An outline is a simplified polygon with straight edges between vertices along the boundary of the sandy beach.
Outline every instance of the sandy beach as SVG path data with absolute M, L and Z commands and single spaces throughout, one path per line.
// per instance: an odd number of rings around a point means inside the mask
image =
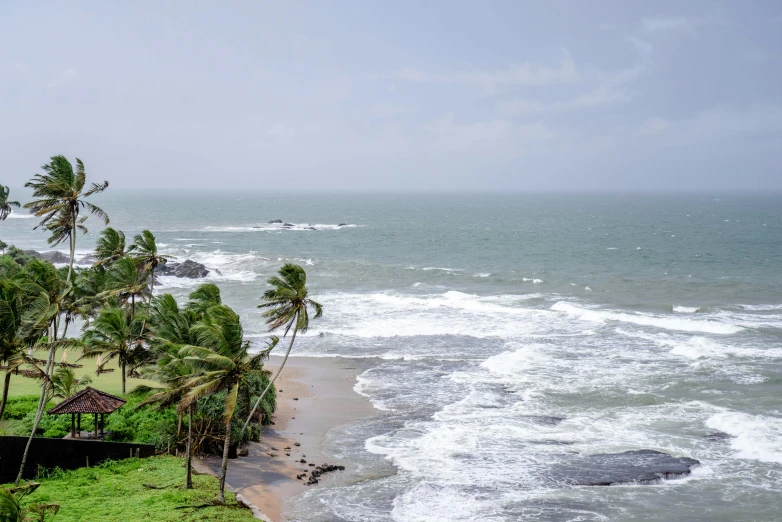
M 370 416 L 376 411 L 368 400 L 353 390 L 358 369 L 356 361 L 345 358 L 290 357 L 276 383 L 278 392 L 277 407 L 273 425 L 265 429 L 261 443 L 249 443 L 249 456 L 229 460 L 227 483 L 232 490 L 249 500 L 272 521 L 288 520 L 286 513 L 290 507 L 292 499 L 310 487 L 321 487 L 325 484 L 339 483 L 344 472 L 339 471 L 323 474 L 318 483 L 307 487 L 306 482 L 314 467 L 327 463 L 348 466 L 349 462 L 331 462 L 324 456 L 323 445 L 326 433 L 333 428 L 358 419 Z M 219 474 L 220 457 L 211 456 L 193 462 L 197 470 Z M 271 357 L 266 366 L 275 371 L 282 357 Z M 297 479 L 297 475 L 305 475 L 304 479 Z

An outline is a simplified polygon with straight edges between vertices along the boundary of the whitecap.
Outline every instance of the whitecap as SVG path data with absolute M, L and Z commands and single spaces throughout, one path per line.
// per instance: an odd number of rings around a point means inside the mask
M 736 457 L 742 459 L 751 459 L 778 464 L 782 464 L 782 418 L 763 415 L 752 415 L 747 413 L 735 411 L 727 411 L 710 416 L 706 422 L 706 426 L 733 436 L 730 440 L 731 447 L 737 452 Z
M 692 307 L 680 306 L 674 305 L 672 308 L 673 312 L 680 313 L 694 313 L 700 310 L 700 307 Z
M 733 334 L 744 330 L 740 326 L 712 321 L 663 317 L 647 314 L 622 312 L 609 310 L 583 308 L 569 303 L 560 301 L 554 304 L 551 309 L 571 315 L 583 320 L 599 322 L 613 321 L 622 322 L 665 329 L 720 334 Z

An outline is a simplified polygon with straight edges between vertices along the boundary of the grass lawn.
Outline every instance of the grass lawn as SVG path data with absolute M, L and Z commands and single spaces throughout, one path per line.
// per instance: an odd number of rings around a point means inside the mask
M 58 503 L 61 507 L 59 514 L 53 519 L 57 522 L 98 521 L 106 522 L 165 521 L 256 521 L 250 511 L 236 504 L 234 493 L 226 492 L 227 506 L 187 507 L 208 504 L 217 498 L 218 480 L 210 475 L 193 475 L 194 489 L 188 490 L 184 489 L 185 472 L 183 459 L 170 456 L 160 456 L 144 459 L 130 459 L 105 463 L 99 466 L 58 473 L 52 478 L 36 480 L 42 484 L 35 492 L 24 499 L 23 504 L 38 503 Z M 166 489 L 147 489 L 143 484 L 155 485 Z
M 115 358 L 105 366 L 116 369 L 112 372 L 95 376 L 96 364 L 96 359 L 84 359 L 77 361 L 81 353 L 68 349 L 68 362 L 72 364 L 82 364 L 83 368 L 74 368 L 74 373 L 79 378 L 86 374 L 92 379 L 91 387 L 112 394 L 121 395 L 121 375 Z M 20 376 L 14 375 L 11 379 L 9 391 L 9 396 L 30 395 L 40 395 L 40 385 L 38 381 Z M 128 378 L 126 382 L 127 391 L 130 391 L 139 384 L 146 384 L 152 386 L 158 386 L 152 381 Z M 37 359 L 46 359 L 49 353 L 45 351 L 37 351 L 35 355 Z M 54 362 L 61 362 L 62 352 L 58 351 Z

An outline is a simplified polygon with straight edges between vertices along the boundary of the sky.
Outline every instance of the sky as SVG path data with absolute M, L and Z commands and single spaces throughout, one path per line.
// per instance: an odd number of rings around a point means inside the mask
M 0 184 L 22 186 L 55 153 L 83 159 L 90 179 L 108 180 L 114 187 L 147 189 L 372 190 L 545 191 L 567 190 L 782 190 L 782 1 L 721 1 L 407 1 L 87 2 L 32 2 L 0 0 Z

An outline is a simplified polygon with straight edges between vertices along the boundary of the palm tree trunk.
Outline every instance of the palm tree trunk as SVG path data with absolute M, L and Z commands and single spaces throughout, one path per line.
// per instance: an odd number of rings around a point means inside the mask
M 15 481 L 15 485 L 20 484 L 24 470 L 32 441 L 38 428 L 46 402 L 46 397 L 48 385 L 50 380 L 49 376 L 53 363 L 56 347 L 54 340 L 55 335 L 54 330 L 56 327 L 56 318 L 49 330 L 51 338 L 48 358 L 43 381 L 35 418 L 32 430 L 27 442 L 22 458 L 19 472 Z
M 186 489 L 193 489 L 192 478 L 192 470 L 191 466 L 192 456 L 192 415 L 193 405 L 191 404 L 188 409 L 188 434 L 186 450 L 186 465 L 187 469 L 186 482 Z
M 122 385 L 122 394 L 125 395 L 126 393 L 126 361 L 122 360 L 124 361 L 121 361 Z
M 0 421 L 2 419 L 7 402 L 7 400 L 10 384 L 11 374 L 10 367 L 6 372 L 4 380 L 3 390 L 2 395 L 2 402 L 0 402 Z
M 77 214 L 73 218 L 70 241 L 70 260 L 68 273 L 67 277 L 67 281 L 70 282 L 72 277 L 73 267 L 75 254 L 76 234 L 76 218 Z
M 219 482 L 219 487 L 218 502 L 225 505 L 225 486 L 227 469 L 231 430 L 231 420 L 229 419 L 225 426 L 225 434 L 223 451 L 221 471 Z
M 150 302 L 154 292 L 154 282 L 155 272 L 155 268 L 154 264 L 151 268 L 150 292 Z
M 248 417 L 243 426 L 238 439 L 241 440 L 252 418 L 260 404 L 262 399 L 274 383 L 284 366 L 291 351 L 297 332 L 297 328 L 294 328 L 290 343 L 285 355 L 280 366 L 272 379 L 256 401 Z

